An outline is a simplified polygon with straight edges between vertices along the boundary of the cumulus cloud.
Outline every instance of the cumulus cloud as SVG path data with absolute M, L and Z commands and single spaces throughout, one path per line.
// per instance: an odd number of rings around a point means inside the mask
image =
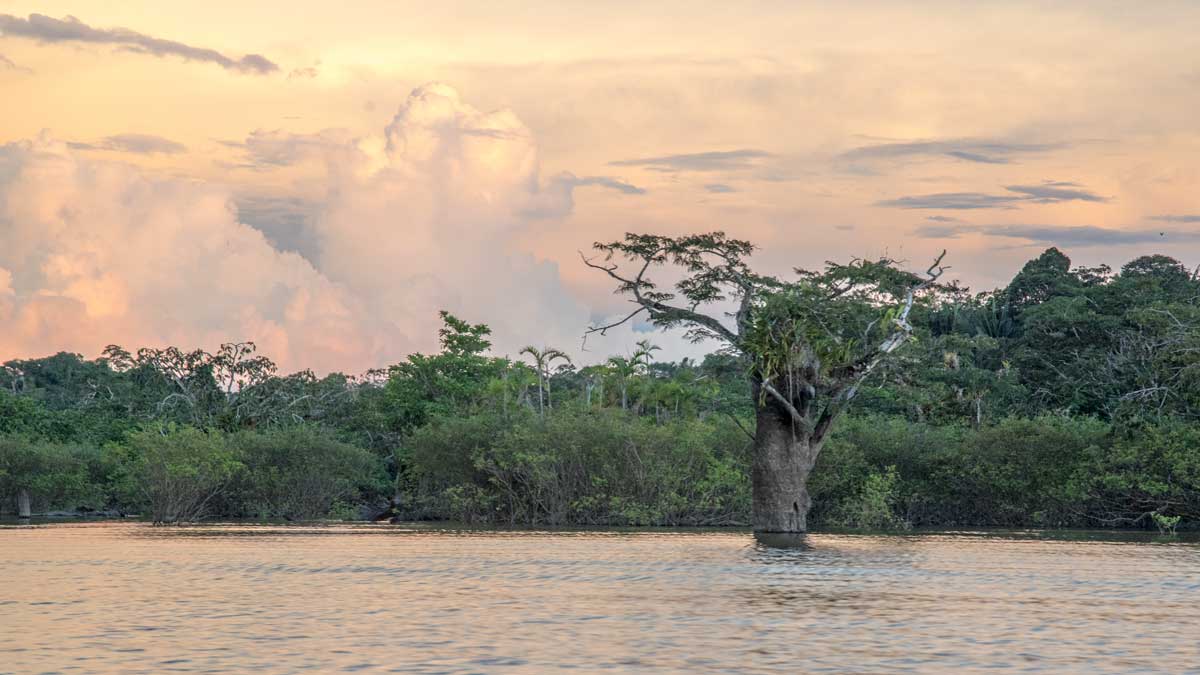
M 0 150 L 0 270 L 5 298 L 0 304 L 0 320 L 7 328 L 0 337 L 0 352 L 6 356 L 40 355 L 55 349 L 70 349 L 93 355 L 108 342 L 135 345 L 206 345 L 242 338 L 254 339 L 283 363 L 296 363 L 298 354 L 318 367 L 358 361 L 376 349 L 372 335 L 345 330 L 346 325 L 367 314 L 360 300 L 319 273 L 300 256 L 275 250 L 260 232 L 237 221 L 224 190 L 190 181 L 149 176 L 130 166 L 82 159 L 64 144 L 45 138 L 9 145 Z
M 1011 194 L 992 194 L 976 192 L 960 192 L 907 196 L 875 202 L 875 206 L 909 209 L 941 209 L 950 210 L 1005 209 L 1017 208 L 1020 203 L 1051 204 L 1072 201 L 1082 201 L 1103 203 L 1109 200 L 1088 190 L 1076 183 L 1061 181 L 1048 181 L 1041 184 L 1004 186 Z
M 184 145 L 166 138 L 147 134 L 127 133 L 107 137 L 95 143 L 72 142 L 67 145 L 73 149 L 84 150 L 102 150 L 122 152 L 137 154 L 175 154 L 184 152 L 188 149 Z
M 610 177 L 540 176 L 537 146 L 530 132 L 511 111 L 481 112 L 463 101 L 449 86 L 431 85 L 416 89 L 379 136 L 350 139 L 325 137 L 314 157 L 324 168 L 323 193 L 264 196 L 233 195 L 224 187 L 150 174 L 129 165 L 93 160 L 47 137 L 0 148 L 0 325 L 0 354 L 10 357 L 67 349 L 94 356 L 105 344 L 213 346 L 225 340 L 251 339 L 286 368 L 361 370 L 394 362 L 412 351 L 435 348 L 435 313 L 442 308 L 494 327 L 498 353 L 513 353 L 529 342 L 575 349 L 592 313 L 563 287 L 556 265 L 521 249 L 521 238 L 534 224 L 570 213 L 572 189 L 587 184 L 631 193 L 632 186 Z M 593 351 L 632 340 L 632 332 L 594 341 Z
M 316 261 L 320 252 L 320 241 L 315 228 L 315 222 L 322 207 L 321 202 L 294 196 L 285 196 L 262 194 L 243 194 L 234 196 L 234 203 L 239 221 L 244 223 L 262 232 L 273 246 L 282 251 L 291 251 L 299 254 L 309 261 Z
M 29 38 L 42 43 L 76 43 L 113 45 L 127 51 L 161 57 L 174 56 L 190 61 L 214 63 L 228 70 L 256 74 L 269 74 L 280 70 L 276 64 L 259 54 L 249 54 L 236 59 L 209 48 L 196 47 L 180 42 L 150 36 L 125 28 L 102 29 L 89 26 L 71 15 L 60 19 L 34 13 L 25 18 L 0 13 L 0 35 Z
M 652 170 L 665 171 L 716 171 L 742 169 L 752 167 L 756 161 L 773 156 L 772 153 L 755 149 L 740 149 L 729 151 L 715 151 L 620 160 L 609 162 L 611 166 L 647 167 Z

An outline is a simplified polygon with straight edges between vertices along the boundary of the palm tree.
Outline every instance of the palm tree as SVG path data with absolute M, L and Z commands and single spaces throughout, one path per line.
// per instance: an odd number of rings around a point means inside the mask
M 612 373 L 617 379 L 620 392 L 621 404 L 622 410 L 628 410 L 628 387 L 630 379 L 638 373 L 639 362 L 632 359 L 620 356 L 609 357 L 607 363 Z
M 535 367 L 538 377 L 539 391 L 539 415 L 544 415 L 546 407 L 552 408 L 550 397 L 549 367 L 555 360 L 562 360 L 571 363 L 570 357 L 560 350 L 546 346 L 542 350 L 530 345 L 520 350 L 520 354 L 529 354 L 535 362 Z
M 603 388 L 605 377 L 608 373 L 608 366 L 604 364 L 598 364 L 584 367 L 580 371 L 580 375 L 584 376 L 585 384 L 585 407 L 592 408 L 593 394 L 595 390 L 595 396 L 600 402 L 602 408 L 604 404 L 604 390 Z
M 646 338 L 636 343 L 637 349 L 634 354 L 633 359 L 648 369 L 652 361 L 652 352 L 661 350 L 661 347 L 653 344 Z

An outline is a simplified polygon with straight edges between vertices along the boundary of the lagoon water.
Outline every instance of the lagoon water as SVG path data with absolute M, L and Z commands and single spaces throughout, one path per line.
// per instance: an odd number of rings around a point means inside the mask
M 84 523 L 0 528 L 0 673 L 466 673 L 645 672 L 649 673 L 946 672 L 1200 672 L 1200 542 L 1184 538 L 1040 533 L 924 533 L 893 536 L 813 534 L 806 549 L 770 549 L 742 531 L 676 531 L 498 532 L 387 525 L 274 526 L 229 525 L 159 528 L 137 523 Z

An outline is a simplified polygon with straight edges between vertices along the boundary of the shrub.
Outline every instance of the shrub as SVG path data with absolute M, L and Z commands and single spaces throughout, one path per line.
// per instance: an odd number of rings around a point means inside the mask
M 483 419 L 444 419 L 414 433 L 406 444 L 415 499 L 429 515 L 479 520 L 557 524 L 729 524 L 748 521 L 749 491 L 745 458 L 746 440 L 741 432 L 714 421 L 682 420 L 661 425 L 617 410 L 562 410 L 542 419 L 526 415 L 495 427 Z
M 311 520 L 330 516 L 335 504 L 342 503 L 342 515 L 348 512 L 347 503 L 357 501 L 364 495 L 381 492 L 387 482 L 380 459 L 366 450 L 337 440 L 328 433 L 312 426 L 296 426 L 262 432 L 242 432 L 228 438 L 231 449 L 243 466 L 234 483 L 228 508 L 230 514 L 292 520 Z
M 0 439 L 0 494 L 7 502 L 22 493 L 26 493 L 35 509 L 44 510 L 56 508 L 100 507 L 106 498 L 99 477 L 100 454 L 89 446 L 32 440 L 23 436 L 3 435 Z
M 218 432 L 206 432 L 194 428 L 170 426 L 131 433 L 123 446 L 114 449 L 122 454 L 130 485 L 137 495 L 150 509 L 149 515 L 155 523 L 176 523 L 196 521 L 205 516 L 213 502 L 226 492 L 235 474 L 243 468 L 226 438 Z

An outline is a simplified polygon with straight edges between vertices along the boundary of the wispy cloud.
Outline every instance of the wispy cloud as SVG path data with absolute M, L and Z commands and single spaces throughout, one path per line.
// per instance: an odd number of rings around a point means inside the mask
M 185 152 L 187 148 L 181 144 L 166 138 L 145 134 L 130 133 L 110 136 L 94 143 L 75 142 L 67 143 L 71 148 L 83 150 L 102 150 L 142 154 L 175 154 Z
M 193 46 L 181 42 L 154 37 L 124 28 L 105 29 L 92 27 L 71 16 L 59 19 L 35 13 L 23 18 L 7 14 L 0 14 L 0 35 L 29 38 L 42 43 L 82 43 L 115 45 L 124 50 L 161 57 L 174 56 L 193 61 L 214 63 L 228 70 L 258 74 L 268 74 L 280 70 L 276 64 L 259 54 L 249 54 L 235 59 L 212 49 Z
M 18 65 L 10 59 L 3 54 L 0 54 L 0 68 L 6 69 L 17 70 L 26 70 Z
M 571 182 L 575 186 L 599 186 L 611 189 L 627 194 L 641 195 L 646 193 L 645 189 L 616 178 L 607 176 L 586 176 L 576 178 Z
M 937 209 L 960 210 L 985 209 L 1006 209 L 1017 208 L 1013 205 L 1024 198 L 1010 195 L 997 195 L 975 192 L 957 192 L 953 193 L 939 193 L 923 195 L 907 196 L 875 202 L 875 206 L 891 207 L 907 209 Z
M 738 192 L 735 188 L 727 184 L 719 183 L 712 183 L 704 185 L 705 192 L 716 194 Z
M 261 129 L 251 132 L 244 141 L 228 140 L 217 140 L 221 145 L 241 151 L 245 156 L 245 162 L 229 165 L 232 167 L 259 170 L 268 170 L 297 164 L 307 160 L 320 157 L 327 152 L 342 152 L 352 144 L 352 135 L 348 130 L 332 128 L 313 133 L 291 133 L 278 130 L 267 130 Z
M 1051 204 L 1071 201 L 1108 202 L 1108 198 L 1096 194 L 1075 183 L 1060 181 L 1049 181 L 1036 185 L 1007 185 L 1004 189 L 1013 194 L 993 194 L 977 192 L 960 192 L 907 196 L 875 202 L 875 206 L 909 209 L 967 210 L 978 209 L 1012 209 L 1023 203 Z
M 740 149 L 729 151 L 720 151 L 680 154 L 612 161 L 610 166 L 623 166 L 646 167 L 654 170 L 669 171 L 715 171 L 747 168 L 753 166 L 756 161 L 764 158 L 773 157 L 772 153 L 756 149 Z
M 1168 214 L 1164 215 L 1157 215 L 1150 218 L 1152 220 L 1161 222 L 1184 223 L 1200 223 L 1200 214 Z
M 1049 182 L 1038 185 L 1015 185 L 1005 186 L 1006 190 L 1027 196 L 1029 200 L 1038 203 L 1055 203 L 1065 201 L 1071 201 L 1108 202 L 1107 198 L 1092 193 L 1076 183 L 1058 181 L 1060 182 Z
M 913 231 L 915 235 L 925 238 L 952 239 L 967 234 L 980 234 L 984 236 L 1024 240 L 1033 244 L 1052 244 L 1081 247 L 1122 245 L 1161 242 L 1200 241 L 1200 232 L 1145 230 L 1124 230 L 1087 225 L 1081 226 L 1064 226 L 1044 224 L 1027 224 L 955 225 L 937 224 L 922 226 Z
M 946 139 L 876 144 L 855 148 L 842 154 L 839 158 L 851 162 L 900 159 L 921 156 L 946 156 L 970 162 L 993 164 L 1007 164 L 1020 155 L 1045 153 L 1067 147 L 1066 143 L 1024 143 L 999 140 L 973 139 Z

